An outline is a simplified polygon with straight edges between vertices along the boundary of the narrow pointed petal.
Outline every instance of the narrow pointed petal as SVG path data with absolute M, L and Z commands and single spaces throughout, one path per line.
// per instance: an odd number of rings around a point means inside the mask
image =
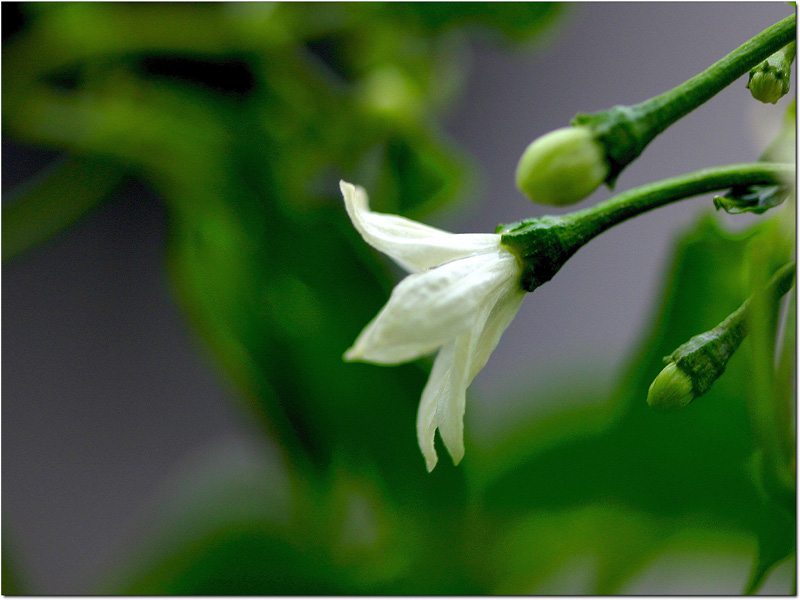
M 351 221 L 366 242 L 392 258 L 403 268 L 412 273 L 421 271 L 457 259 L 483 252 L 495 250 L 499 247 L 500 236 L 496 234 L 454 234 L 398 216 L 369 211 L 367 194 L 363 188 L 341 181 L 340 186 Z
M 509 284 L 502 287 L 495 293 L 486 297 L 484 304 L 474 316 L 474 321 L 470 329 L 455 339 L 451 365 L 448 370 L 449 385 L 438 385 L 439 395 L 436 400 L 438 428 L 443 441 L 455 464 L 458 465 L 464 455 L 464 419 L 467 389 L 476 375 L 486 363 L 491 353 L 495 348 L 503 332 L 511 322 L 519 307 L 525 293 L 517 286 L 518 268 L 509 269 Z
M 508 284 L 509 269 L 516 268 L 516 259 L 509 253 L 501 251 L 483 254 L 444 264 L 437 268 L 410 275 L 395 287 L 387 304 L 362 332 L 351 349 L 346 352 L 345 360 L 359 360 L 381 364 L 396 364 L 414 359 L 429 353 L 472 327 L 479 309 L 486 303 L 487 298 L 497 293 Z
M 449 370 L 448 384 L 440 387 L 440 393 L 437 399 L 437 419 L 439 431 L 443 441 L 455 465 L 459 464 L 464 455 L 463 424 L 466 403 L 467 373 L 469 366 L 470 346 L 476 336 L 471 332 L 460 335 L 453 343 L 454 347 L 453 357 Z
M 450 385 L 442 386 L 442 391 L 437 403 L 437 418 L 440 435 L 453 460 L 454 464 L 458 465 L 464 455 L 464 419 L 466 399 L 466 391 L 474 376 L 472 366 L 476 353 L 476 348 L 488 318 L 498 296 L 494 294 L 486 299 L 487 301 L 475 315 L 472 327 L 455 339 L 452 364 L 449 370 Z
M 497 346 L 502 335 L 512 321 L 518 311 L 525 296 L 525 292 L 517 285 L 506 289 L 491 311 L 478 341 L 475 346 L 474 355 L 471 360 L 469 378 L 470 383 L 481 369 L 485 366 L 491 354 Z
M 435 448 L 435 432 L 439 424 L 438 417 L 438 406 L 440 398 L 448 393 L 451 380 L 451 371 L 455 346 L 455 342 L 451 342 L 442 347 L 435 360 L 428 380 L 422 394 L 417 416 L 417 436 L 419 445 L 426 462 L 427 471 L 431 472 L 438 462 L 438 458 Z

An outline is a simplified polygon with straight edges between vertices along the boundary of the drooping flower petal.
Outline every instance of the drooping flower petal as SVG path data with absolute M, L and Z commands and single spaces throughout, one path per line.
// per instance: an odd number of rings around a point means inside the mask
M 387 304 L 362 332 L 352 347 L 345 354 L 345 360 L 360 360 L 382 364 L 396 364 L 414 359 L 429 353 L 472 327 L 477 313 L 488 297 L 500 288 L 508 285 L 517 261 L 508 253 L 496 250 L 447 263 L 437 268 L 410 275 L 401 281 L 394 289 Z
M 363 188 L 341 181 L 340 186 L 351 221 L 367 243 L 394 259 L 401 267 L 413 273 L 437 266 L 453 260 L 496 249 L 500 238 L 499 234 L 454 234 L 395 215 L 372 212 L 369 208 L 367 195 Z
M 450 371 L 450 382 L 447 390 L 438 397 L 437 410 L 437 418 L 439 431 L 446 448 L 450 454 L 454 464 L 458 465 L 464 455 L 464 417 L 466 401 L 466 391 L 472 379 L 469 375 L 475 347 L 485 320 L 487 310 L 483 310 L 479 321 L 473 329 L 455 338 L 453 361 Z
M 418 443 L 425 459 L 427 470 L 432 471 L 438 461 L 435 445 L 435 433 L 439 424 L 438 405 L 441 397 L 448 395 L 451 382 L 450 374 L 452 367 L 455 348 L 455 340 L 443 346 L 435 358 L 429 378 L 423 391 L 417 416 L 417 433 Z
M 497 346 L 502 335 L 508 327 L 518 311 L 526 293 L 519 286 L 512 285 L 503 290 L 503 293 L 492 309 L 476 344 L 474 354 L 471 361 L 469 378 L 470 382 L 486 364 L 491 354 Z

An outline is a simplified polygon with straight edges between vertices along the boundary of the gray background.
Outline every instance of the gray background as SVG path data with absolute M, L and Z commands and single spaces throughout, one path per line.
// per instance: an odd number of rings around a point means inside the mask
M 162 264 L 165 228 L 163 208 L 146 188 L 134 184 L 73 229 L 3 269 L 3 531 L 21 552 L 23 570 L 37 583 L 34 592 L 81 593 L 120 558 L 167 493 L 170 481 L 182 470 L 202 472 L 210 460 L 240 470 L 274 450 L 260 442 L 231 402 L 236 398 L 190 331 L 170 295 Z M 777 3 L 626 3 L 573 5 L 565 19 L 543 41 L 513 53 L 485 41 L 475 45 L 465 89 L 445 122 L 448 134 L 474 157 L 482 182 L 463 206 L 433 216 L 432 223 L 456 232 L 489 231 L 498 223 L 555 211 L 530 205 L 514 187 L 513 175 L 518 157 L 532 138 L 567 124 L 572 115 L 640 101 L 687 79 L 766 27 L 789 14 L 789 6 Z M 521 386 L 545 389 L 572 375 L 562 365 L 592 373 L 597 389 L 610 390 L 656 300 L 673 239 L 711 204 L 707 198 L 680 203 L 616 227 L 580 251 L 550 283 L 529 296 L 486 368 L 475 381 L 466 426 L 477 437 L 490 436 L 519 415 L 558 407 L 496 402 Z M 754 160 L 779 122 L 788 99 L 773 108 L 751 100 L 743 79 L 657 138 L 617 182 L 618 191 L 706 166 Z M 749 567 L 746 553 L 735 555 L 664 558 L 624 590 L 629 593 L 739 593 Z M 40 157 L 5 141 L 3 148 L 3 190 L 23 179 Z M 562 574 L 563 592 L 585 593 L 591 567 L 578 562 Z M 782 566 L 763 591 L 786 592 L 791 565 Z M 600 189 L 585 204 L 590 205 L 610 195 Z

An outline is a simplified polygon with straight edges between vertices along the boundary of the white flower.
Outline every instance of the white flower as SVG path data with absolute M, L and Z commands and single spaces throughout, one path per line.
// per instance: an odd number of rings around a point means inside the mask
M 466 388 L 485 364 L 520 306 L 524 293 L 519 284 L 521 269 L 518 259 L 500 243 L 499 234 L 452 234 L 399 216 L 372 212 L 364 189 L 342 181 L 340 185 L 348 213 L 355 227 L 367 243 L 389 256 L 411 273 L 395 287 L 388 302 L 366 327 L 343 358 L 388 365 L 406 362 L 438 350 L 429 379 L 423 392 L 417 418 L 418 441 L 430 472 L 438 462 L 433 439 L 437 428 L 456 465 L 464 455 L 463 432 Z

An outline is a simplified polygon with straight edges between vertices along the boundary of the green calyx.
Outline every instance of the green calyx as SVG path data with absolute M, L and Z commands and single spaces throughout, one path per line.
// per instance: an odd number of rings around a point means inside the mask
M 728 362 L 746 336 L 746 302 L 738 309 L 713 329 L 695 336 L 663 360 L 668 364 L 673 364 L 690 378 L 694 397 L 700 396 L 707 392 L 724 371 Z
M 530 293 L 551 279 L 563 265 L 585 242 L 579 231 L 570 219 L 563 217 L 546 216 L 537 219 L 522 221 L 498 227 L 497 232 L 502 234 L 501 243 L 517 256 L 522 265 L 521 288 Z
M 649 126 L 648 115 L 643 113 L 639 106 L 630 107 L 620 105 L 599 113 L 591 114 L 580 113 L 572 119 L 571 125 L 576 128 L 581 127 L 591 131 L 597 141 L 605 149 L 605 161 L 608 166 L 607 174 L 604 180 L 611 188 L 622 170 L 639 156 L 646 146 L 658 132 Z

